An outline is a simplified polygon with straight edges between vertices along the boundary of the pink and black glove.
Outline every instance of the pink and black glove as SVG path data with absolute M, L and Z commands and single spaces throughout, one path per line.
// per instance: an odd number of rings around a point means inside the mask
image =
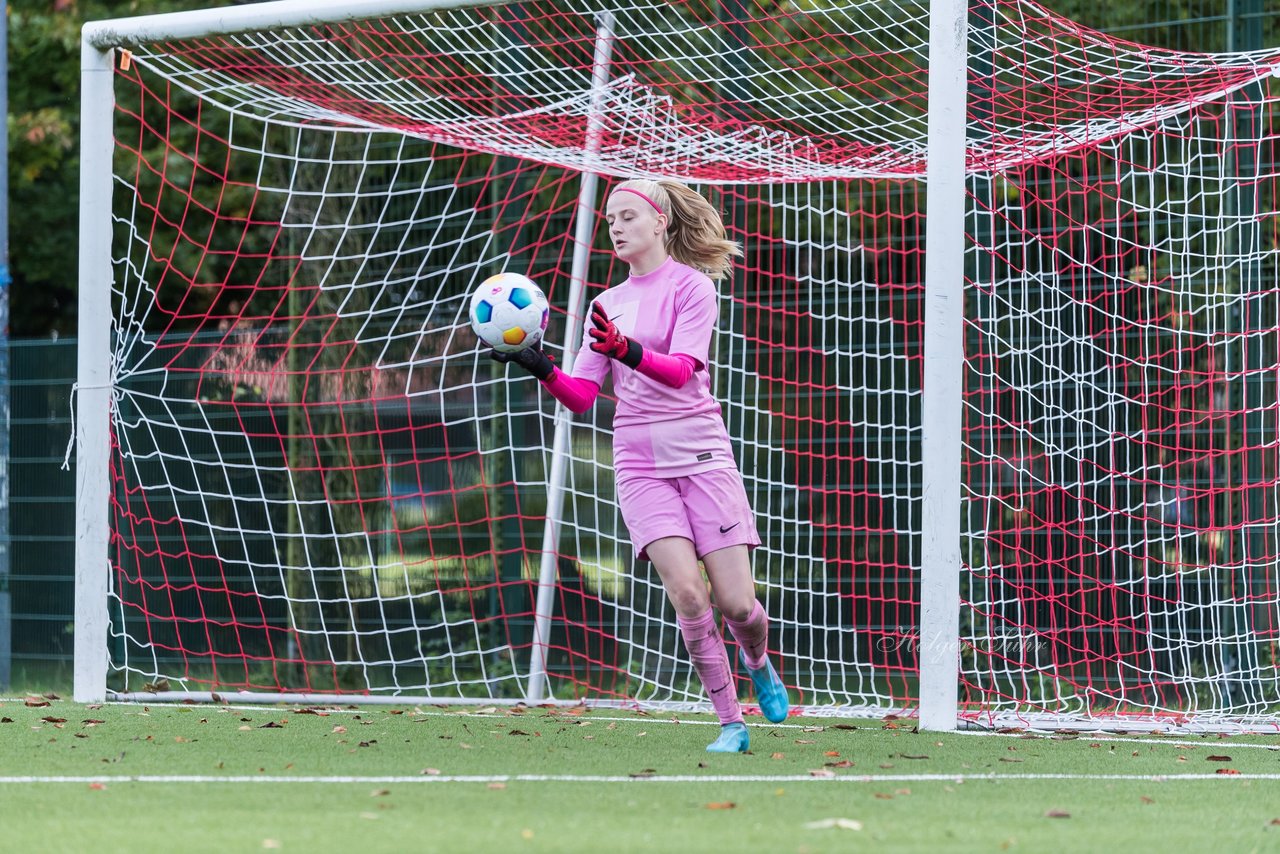
M 555 369 L 552 360 L 542 351 L 540 343 L 522 350 L 508 353 L 490 349 L 489 355 L 492 360 L 503 364 L 512 363 L 519 365 L 539 380 L 545 382 L 551 379 Z
M 593 351 L 618 360 L 634 370 L 639 366 L 644 354 L 642 345 L 622 334 L 608 317 L 604 309 L 597 303 L 593 303 L 591 317 L 593 328 L 587 331 L 593 340 L 589 346 Z

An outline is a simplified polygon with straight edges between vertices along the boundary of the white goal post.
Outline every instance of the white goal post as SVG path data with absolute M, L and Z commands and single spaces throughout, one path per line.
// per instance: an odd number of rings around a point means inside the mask
M 1031 0 L 802 0 L 776 7 L 747 0 L 307 3 L 286 1 L 91 23 L 83 30 L 79 370 L 76 393 L 77 513 L 75 699 L 236 698 L 292 702 L 607 703 L 679 709 L 703 707 L 656 576 L 632 557 L 613 497 L 608 401 L 578 417 L 482 356 L 466 329 L 464 297 L 481 278 L 505 268 L 532 275 L 554 305 L 548 348 L 570 369 L 587 299 L 623 276 L 603 241 L 597 213 L 610 183 L 630 177 L 674 177 L 708 192 L 747 253 L 735 277 L 721 286 L 722 320 L 710 369 L 765 541 L 753 558 L 783 675 L 799 707 L 818 714 L 917 714 L 923 729 L 978 725 L 1251 728 L 1280 723 L 1280 538 L 1277 534 L 1275 291 L 1265 285 L 1277 268 L 1277 50 L 1216 56 L 1146 48 L 1084 29 Z

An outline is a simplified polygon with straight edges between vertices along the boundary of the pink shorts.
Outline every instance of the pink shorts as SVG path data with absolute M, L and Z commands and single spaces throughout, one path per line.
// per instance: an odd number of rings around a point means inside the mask
M 754 549 L 761 542 L 740 474 L 736 469 L 719 469 L 682 477 L 666 478 L 643 475 L 619 475 L 617 481 L 618 500 L 638 559 L 649 560 L 644 547 L 663 537 L 682 537 L 692 541 L 698 557 L 728 546 L 744 544 Z

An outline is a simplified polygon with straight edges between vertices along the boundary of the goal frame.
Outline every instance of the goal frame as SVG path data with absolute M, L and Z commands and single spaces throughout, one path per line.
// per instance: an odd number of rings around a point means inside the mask
M 136 44 L 453 9 L 504 6 L 512 0 L 358 0 L 340 4 L 318 4 L 304 0 L 277 0 L 265 3 L 86 23 L 81 38 L 81 140 L 78 370 L 75 391 L 76 500 L 78 521 L 75 566 L 74 700 L 85 703 L 144 697 L 107 693 L 109 612 L 112 371 L 112 238 L 114 66 L 122 51 Z M 964 262 L 968 0 L 930 0 L 926 195 L 927 240 L 925 268 L 922 505 L 919 716 L 922 729 L 948 731 L 958 726 Z M 548 515 L 538 584 L 532 666 L 523 702 L 544 702 L 545 673 L 540 664 L 547 645 L 555 575 L 554 545 L 560 504 L 570 421 L 567 409 L 557 404 L 555 440 L 548 490 Z M 594 203 L 596 175 L 587 172 L 579 200 L 567 336 L 577 336 L 585 291 L 577 255 L 589 239 L 585 215 Z M 339 695 L 232 692 L 173 692 L 172 698 L 308 702 L 332 701 Z M 594 87 L 608 70 L 608 13 L 599 16 Z M 404 703 L 408 697 L 341 697 L 343 702 Z M 430 702 L 496 702 L 432 697 Z M 167 693 L 145 695 L 152 700 L 170 698 Z M 566 341 L 566 355 L 575 351 L 574 341 Z

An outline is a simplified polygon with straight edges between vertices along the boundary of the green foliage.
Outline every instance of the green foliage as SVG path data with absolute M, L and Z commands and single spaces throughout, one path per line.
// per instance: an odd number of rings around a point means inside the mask
M 79 155 L 79 37 L 82 24 L 87 21 L 225 5 L 227 0 L 14 0 L 9 5 L 8 132 L 10 163 L 11 326 L 14 337 L 75 333 L 76 326 Z

